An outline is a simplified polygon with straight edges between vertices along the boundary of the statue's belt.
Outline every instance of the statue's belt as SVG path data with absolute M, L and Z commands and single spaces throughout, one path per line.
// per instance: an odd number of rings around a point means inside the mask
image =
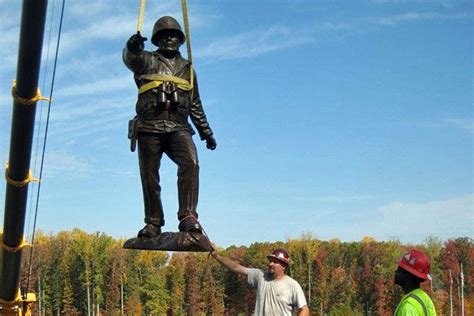
M 175 83 L 178 88 L 185 91 L 189 91 L 193 89 L 193 73 L 191 70 L 190 75 L 190 81 L 185 80 L 185 79 L 174 76 L 163 74 L 152 74 L 142 75 L 137 78 L 140 79 L 150 80 L 151 81 L 146 83 L 139 88 L 139 95 L 147 91 L 158 87 L 165 82 L 171 82 Z

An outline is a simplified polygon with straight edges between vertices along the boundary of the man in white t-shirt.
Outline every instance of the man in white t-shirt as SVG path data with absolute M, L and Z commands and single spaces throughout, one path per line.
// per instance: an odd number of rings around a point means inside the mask
M 211 255 L 224 266 L 233 272 L 247 276 L 247 282 L 256 289 L 256 293 L 255 316 L 269 316 L 292 315 L 292 311 L 296 311 L 298 316 L 308 316 L 310 315 L 306 300 L 302 289 L 298 282 L 284 273 L 289 264 L 289 254 L 283 249 L 277 249 L 267 256 L 269 261 L 268 266 L 268 270 L 265 272 L 259 269 L 247 268 L 232 260 L 221 256 L 215 251 L 211 252 Z

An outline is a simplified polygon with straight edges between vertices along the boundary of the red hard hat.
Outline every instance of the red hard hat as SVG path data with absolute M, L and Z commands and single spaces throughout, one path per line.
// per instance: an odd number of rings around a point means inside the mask
M 289 263 L 289 255 L 287 251 L 283 249 L 279 248 L 279 249 L 274 250 L 271 254 L 267 256 L 268 259 L 273 258 L 278 260 L 286 264 L 287 266 Z
M 413 249 L 402 257 L 401 259 L 397 261 L 398 266 L 402 268 L 412 274 L 424 280 L 429 279 L 431 280 L 431 276 L 429 275 L 430 271 L 430 261 L 427 255 L 420 251 Z

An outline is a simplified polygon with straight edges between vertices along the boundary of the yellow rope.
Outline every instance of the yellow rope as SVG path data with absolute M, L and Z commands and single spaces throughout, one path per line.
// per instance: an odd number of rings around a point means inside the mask
M 20 251 L 25 247 L 32 246 L 25 240 L 24 236 L 22 239 L 19 245 L 15 247 L 13 247 L 6 245 L 3 241 L 3 233 L 0 233 L 0 247 L 11 253 L 14 253 Z
M 17 181 L 10 178 L 8 174 L 9 168 L 8 162 L 6 162 L 5 167 L 5 177 L 8 184 L 18 187 L 23 187 L 29 184 L 29 182 L 40 182 L 40 179 L 36 178 L 33 177 L 31 170 L 30 170 L 26 179 L 21 181 Z
M 51 98 L 44 97 L 42 96 L 40 91 L 38 87 L 36 95 L 33 98 L 29 99 L 23 98 L 17 95 L 16 90 L 16 80 L 13 80 L 12 89 L 12 95 L 15 102 L 20 104 L 27 105 L 32 105 L 41 100 L 51 102 Z

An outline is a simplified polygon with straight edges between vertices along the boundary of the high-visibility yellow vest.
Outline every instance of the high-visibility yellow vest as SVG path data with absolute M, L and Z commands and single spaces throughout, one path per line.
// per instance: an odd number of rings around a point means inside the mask
M 433 303 L 429 296 L 425 293 L 422 289 L 418 288 L 404 295 L 402 299 L 396 309 L 394 316 L 436 316 L 436 311 Z

